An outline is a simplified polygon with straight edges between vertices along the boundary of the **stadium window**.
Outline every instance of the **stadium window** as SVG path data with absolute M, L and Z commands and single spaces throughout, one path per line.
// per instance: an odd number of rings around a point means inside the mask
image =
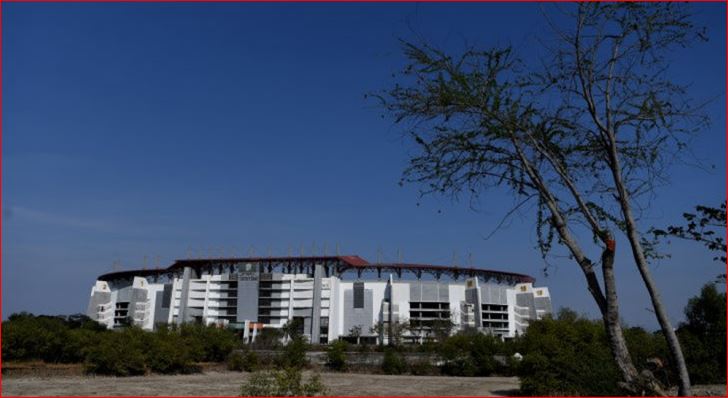
M 353 289 L 353 308 L 364 308 L 364 282 L 354 282 Z

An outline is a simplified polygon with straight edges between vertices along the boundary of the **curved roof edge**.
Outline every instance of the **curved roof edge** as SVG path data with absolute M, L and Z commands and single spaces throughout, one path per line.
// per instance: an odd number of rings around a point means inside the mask
M 462 267 L 425 264 L 391 263 L 370 263 L 357 255 L 347 255 L 343 256 L 311 256 L 289 257 L 258 257 L 193 259 L 177 260 L 170 266 L 164 269 L 150 269 L 119 271 L 99 275 L 98 280 L 110 281 L 135 277 L 161 276 L 181 271 L 186 267 L 197 269 L 211 269 L 212 267 L 234 265 L 244 263 L 257 263 L 268 266 L 281 265 L 290 267 L 301 266 L 305 263 L 320 263 L 335 267 L 335 271 L 340 274 L 347 271 L 355 271 L 360 273 L 366 271 L 389 271 L 401 275 L 402 271 L 412 272 L 419 276 L 423 272 L 432 274 L 438 277 L 443 274 L 447 274 L 457 278 L 461 276 L 471 277 L 480 276 L 489 279 L 503 279 L 523 283 L 532 283 L 536 280 L 528 275 L 510 272 L 471 267 Z

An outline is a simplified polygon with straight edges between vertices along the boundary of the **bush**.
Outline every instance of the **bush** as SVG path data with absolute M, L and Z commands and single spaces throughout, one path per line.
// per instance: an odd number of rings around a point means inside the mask
M 338 340 L 329 345 L 327 352 L 327 360 L 326 365 L 329 369 L 337 371 L 346 371 L 348 367 L 347 364 L 347 357 L 346 352 L 348 345 L 344 340 Z
M 182 337 L 175 329 L 171 331 L 166 328 L 160 328 L 157 332 L 146 334 L 146 364 L 149 370 L 156 373 L 167 374 L 176 374 L 180 373 L 185 374 L 199 372 L 201 368 L 194 363 L 192 353 L 190 347 Z
M 427 376 L 436 375 L 439 373 L 437 367 L 433 366 L 429 358 L 424 358 L 416 360 L 409 365 L 410 372 L 412 375 L 423 376 Z
M 304 337 L 300 336 L 296 336 L 285 346 L 280 354 L 277 358 L 276 363 L 280 368 L 293 368 L 300 369 L 306 366 L 308 363 L 306 356 L 306 352 L 308 348 L 308 345 Z
M 280 329 L 276 328 L 262 328 L 257 335 L 255 341 L 252 345 L 256 347 L 268 349 L 277 349 L 281 344 L 281 340 L 283 337 L 283 333 Z
M 251 351 L 246 350 L 242 351 L 234 351 L 228 356 L 227 363 L 227 369 L 233 371 L 241 371 L 252 372 L 258 369 L 259 365 L 259 359 L 256 353 Z
M 519 375 L 521 379 L 521 393 L 528 395 L 617 395 L 624 393 L 617 387 L 620 378 L 607 344 L 605 331 L 602 322 L 584 319 L 567 310 L 562 310 L 557 319 L 545 319 L 532 322 L 521 341 L 524 357 L 519 366 Z
M 86 373 L 101 375 L 126 376 L 141 375 L 146 373 L 145 362 L 141 341 L 138 333 L 134 330 L 125 330 L 118 333 L 105 333 L 96 346 L 90 348 L 86 356 L 85 369 Z
M 437 351 L 444 363 L 441 367 L 441 372 L 446 375 L 457 376 L 488 376 L 495 370 L 497 365 L 494 359 L 494 355 L 501 353 L 503 344 L 497 337 L 486 335 L 479 333 L 461 333 L 447 338 L 437 347 Z
M 25 312 L 10 315 L 7 321 L 2 322 L 2 346 L 3 360 L 42 360 L 49 363 L 78 363 L 84 360 L 86 348 L 95 344 L 95 335 L 107 331 L 100 324 L 83 315 L 73 315 L 68 317 L 58 316 L 35 316 Z
M 402 355 L 398 352 L 392 349 L 385 350 L 383 360 L 381 366 L 382 372 L 386 374 L 395 375 L 404 374 L 407 370 L 407 365 L 406 361 Z
M 325 385 L 321 382 L 319 375 L 312 375 L 309 379 L 307 383 L 303 383 L 301 369 L 289 368 L 284 370 L 259 372 L 253 373 L 247 383 L 242 386 L 241 393 L 242 396 L 320 396 L 328 394 L 328 390 Z
M 224 362 L 228 356 L 239 344 L 239 340 L 232 330 L 218 327 L 213 325 L 208 326 L 197 324 L 185 324 L 180 327 L 181 335 L 192 349 L 191 353 L 195 361 L 204 362 Z
M 651 333 L 639 327 L 624 328 L 624 333 L 627 345 L 634 365 L 639 371 L 646 369 L 650 370 L 659 382 L 666 386 L 671 384 L 676 379 L 672 371 L 670 356 L 666 341 L 661 332 L 657 332 Z M 681 341 L 683 352 L 688 352 L 688 348 Z M 654 366 L 660 364 L 663 366 Z

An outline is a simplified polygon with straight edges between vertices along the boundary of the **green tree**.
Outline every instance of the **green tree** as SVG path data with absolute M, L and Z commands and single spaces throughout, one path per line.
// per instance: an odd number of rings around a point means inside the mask
M 402 181 L 421 184 L 423 194 L 436 193 L 457 196 L 464 192 L 476 197 L 480 192 L 503 187 L 519 198 L 517 208 L 533 202 L 538 246 L 546 260 L 554 240 L 564 247 L 584 275 L 587 288 L 601 312 L 609 347 L 625 386 L 635 394 L 647 388 L 658 394 L 664 394 L 652 380 L 644 380 L 632 362 L 620 323 L 614 264 L 616 248 L 615 234 L 620 232 L 627 238 L 632 257 L 647 290 L 678 375 L 680 395 L 690 395 L 690 381 L 680 345 L 649 269 L 650 248 L 639 228 L 635 207 L 640 197 L 654 192 L 655 181 L 664 176 L 665 165 L 680 155 L 690 134 L 705 126 L 707 119 L 700 109 L 692 106 L 685 87 L 672 81 L 666 72 L 667 58 L 673 48 L 689 45 L 704 32 L 691 22 L 690 7 L 674 3 L 631 4 L 587 2 L 558 8 L 567 15 L 558 21 L 570 21 L 569 26 L 553 25 L 555 38 L 548 50 L 551 55 L 535 71 L 518 60 L 510 48 L 470 49 L 455 57 L 428 45 L 404 44 L 404 51 L 409 60 L 396 86 L 376 96 L 396 122 L 405 124 L 419 151 L 411 159 Z M 600 261 L 589 258 L 588 249 L 601 250 Z M 573 231 L 587 229 L 583 237 Z
M 279 367 L 286 368 L 293 368 L 300 369 L 305 367 L 308 363 L 306 355 L 308 348 L 308 344 L 303 336 L 297 336 L 293 338 L 286 344 L 276 360 Z
M 519 375 L 521 379 L 521 392 L 526 395 L 619 395 L 624 393 L 618 386 L 619 373 L 610 356 L 605 330 L 599 323 L 578 317 L 573 311 L 562 310 L 556 319 L 549 318 L 532 322 L 520 342 L 524 357 L 519 367 Z
M 91 374 L 121 376 L 127 376 L 142 375 L 146 373 L 145 358 L 144 351 L 145 345 L 143 340 L 144 336 L 144 332 L 135 327 L 131 327 L 116 333 L 107 333 L 103 335 L 96 346 L 90 348 L 87 354 L 85 362 L 85 368 L 86 372 Z
M 235 348 L 239 346 L 239 340 L 232 330 L 218 327 L 214 325 L 204 326 L 206 325 L 188 323 L 183 325 L 178 329 L 181 336 L 192 349 L 192 354 L 195 361 L 208 362 L 221 362 L 225 361 L 230 352 Z
M 385 349 L 381 367 L 383 373 L 393 375 L 397 375 L 405 373 L 407 370 L 407 363 L 405 359 L 402 354 L 395 349 L 389 347 Z
M 437 346 L 437 351 L 443 362 L 441 369 L 442 373 L 453 376 L 489 376 L 496 368 L 496 364 L 494 356 L 501 353 L 503 344 L 497 337 L 480 333 L 460 333 L 445 339 Z
M 389 346 L 400 346 L 404 336 L 413 330 L 408 320 L 401 320 L 397 322 L 384 322 L 380 321 L 370 328 L 371 333 L 378 334 L 380 343 L 382 345 L 386 336 Z
M 357 325 L 352 327 L 349 331 L 349 333 L 348 337 L 351 338 L 358 346 L 360 343 L 360 338 L 362 334 L 362 327 L 361 325 Z
M 194 364 L 195 360 L 193 355 L 195 347 L 177 330 L 172 330 L 166 328 L 161 328 L 154 332 L 144 332 L 144 351 L 146 367 L 152 372 L 164 374 L 186 374 L 200 371 L 200 367 Z M 200 344 L 197 340 L 193 344 Z
M 341 340 L 337 340 L 329 345 L 327 349 L 327 359 L 326 366 L 330 369 L 337 371 L 346 371 L 348 367 L 347 360 L 347 352 L 348 345 L 345 341 Z
M 302 318 L 298 317 L 291 319 L 287 322 L 281 327 L 281 332 L 282 330 L 284 336 L 288 339 L 294 339 L 303 335 L 304 323 Z
M 686 348 L 686 357 L 691 377 L 697 383 L 725 383 L 726 376 L 726 294 L 718 291 L 713 283 L 703 286 L 699 296 L 690 299 L 685 309 L 687 321 L 679 327 L 678 333 L 683 344 Z

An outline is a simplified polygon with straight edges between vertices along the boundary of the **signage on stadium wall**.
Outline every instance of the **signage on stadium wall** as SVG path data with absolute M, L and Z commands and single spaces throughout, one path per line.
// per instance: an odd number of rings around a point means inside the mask
M 259 273 L 255 272 L 245 271 L 247 272 L 239 272 L 238 275 L 238 280 L 241 281 L 258 281 L 258 274 Z

